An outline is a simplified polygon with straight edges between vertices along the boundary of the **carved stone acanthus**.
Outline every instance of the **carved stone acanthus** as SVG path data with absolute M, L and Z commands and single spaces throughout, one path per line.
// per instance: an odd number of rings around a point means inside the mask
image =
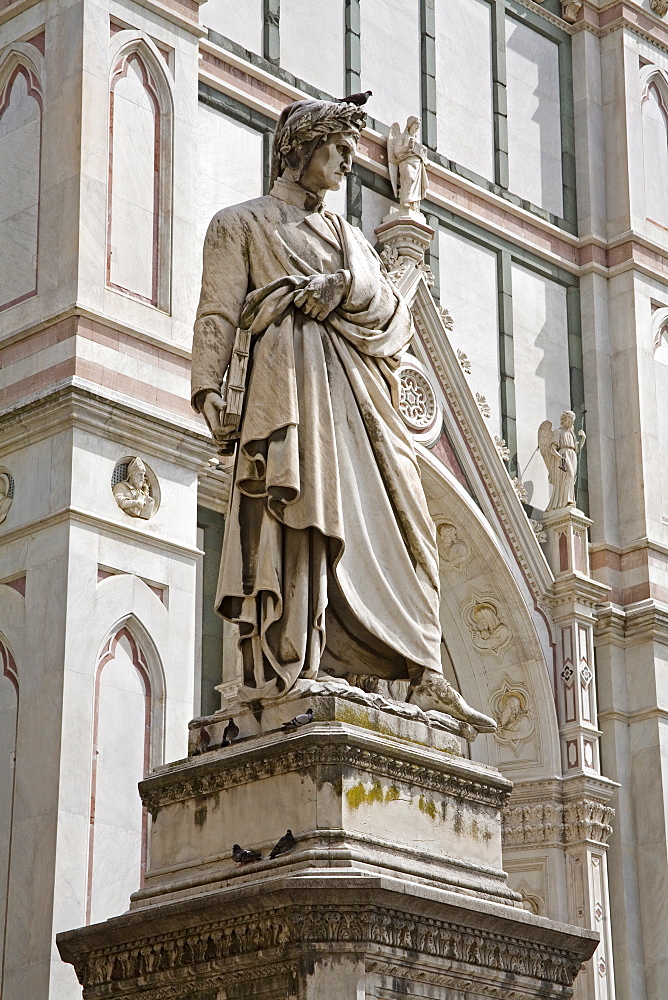
M 0 524 L 5 520 L 13 503 L 15 488 L 15 482 L 9 470 L 0 466 Z
M 156 498 L 153 492 L 153 486 L 146 466 L 140 457 L 135 456 L 115 469 L 114 478 L 120 470 L 125 469 L 125 477 L 117 481 L 112 480 L 112 491 L 117 504 L 123 512 L 129 516 L 148 520 L 154 512 L 156 507 Z
M 494 436 L 494 441 L 497 451 L 502 461 L 506 462 L 510 460 L 510 451 L 506 443 L 505 439 L 501 438 L 498 435 Z
M 234 919 L 199 925 L 177 934 L 163 934 L 143 940 L 91 951 L 83 959 L 74 959 L 76 973 L 88 996 L 107 997 L 126 990 L 135 983 L 151 990 L 140 995 L 158 1000 L 204 994 L 216 984 L 211 971 L 227 972 L 226 965 L 241 956 L 289 949 L 293 951 L 312 944 L 358 943 L 368 949 L 391 948 L 434 957 L 446 963 L 461 963 L 570 987 L 579 967 L 568 953 L 530 941 L 518 942 L 502 934 L 477 929 L 475 933 L 455 924 L 437 920 L 416 920 L 399 910 L 378 906 L 365 908 L 295 905 L 254 915 L 237 915 Z M 296 964 L 285 961 L 268 966 L 278 973 L 292 975 Z M 453 971 L 441 975 L 461 990 L 462 978 Z M 231 971 L 241 981 L 252 969 Z M 498 997 L 510 995 L 505 987 Z M 373 971 L 382 972 L 378 962 Z
M 614 816 L 614 809 L 596 800 L 586 798 L 563 805 L 556 803 L 543 803 L 508 806 L 503 810 L 503 847 L 550 843 L 573 844 L 589 841 L 605 847 L 612 832 L 611 820 Z
M 387 246 L 380 254 L 381 259 L 389 275 L 394 281 L 398 281 L 404 274 L 410 265 L 414 265 L 418 271 L 424 273 L 428 286 L 433 287 L 435 279 L 429 265 L 423 260 L 416 261 L 414 257 L 402 254 L 396 246 Z
M 470 361 L 466 354 L 462 350 L 458 348 L 456 353 L 461 367 L 466 374 L 470 375 L 472 370 L 472 366 Z
M 445 306 L 440 306 L 439 311 L 443 324 L 448 331 L 454 330 L 454 321 L 448 310 Z
M 662 18 L 668 13 L 668 0 L 650 0 L 650 6 L 653 12 Z
M 486 399 L 486 397 L 478 392 L 476 392 L 475 395 L 476 401 L 480 410 L 480 411 L 485 418 L 491 418 L 491 410 L 489 404 Z
M 435 393 L 427 377 L 417 368 L 411 365 L 402 365 L 399 371 L 400 396 L 399 409 L 405 424 L 415 433 L 421 433 L 432 427 L 438 411 Z
M 468 600 L 461 607 L 462 616 L 470 630 L 474 646 L 479 650 L 499 654 L 508 646 L 512 639 L 512 633 L 501 615 L 499 602 L 491 595 L 483 595 L 471 590 Z
M 192 776 L 173 778 L 167 775 L 156 775 L 140 783 L 139 790 L 143 803 L 154 816 L 160 808 L 175 802 L 212 794 L 225 789 L 251 783 L 269 777 L 314 767 L 346 764 L 364 769 L 378 776 L 409 783 L 414 779 L 415 767 L 413 763 L 380 753 L 375 753 L 350 746 L 326 744 L 282 752 L 238 765 L 224 765 L 220 760 L 200 766 Z M 491 788 L 458 776 L 423 768 L 420 777 L 420 784 L 440 794 L 457 796 L 497 807 L 504 804 L 508 791 Z
M 463 570 L 471 557 L 471 549 L 467 542 L 461 538 L 455 525 L 449 522 L 439 522 L 437 526 L 437 542 L 440 559 L 448 566 L 458 571 Z
M 562 0 L 562 15 L 565 20 L 573 24 L 577 19 L 583 4 L 580 0 Z
M 529 519 L 537 540 L 540 543 L 545 543 L 547 540 L 547 534 L 544 529 L 543 524 L 541 521 L 534 519 Z
M 508 746 L 516 757 L 520 756 L 525 745 L 532 740 L 535 734 L 535 724 L 530 711 L 530 701 L 528 691 L 521 685 L 517 684 L 505 676 L 502 685 L 490 696 L 490 708 L 498 726 L 495 736 L 497 741 Z
M 518 477 L 514 477 L 510 480 L 513 486 L 516 494 L 521 503 L 525 503 L 528 502 L 528 493 L 525 486 Z
M 564 830 L 566 843 L 576 843 L 584 841 L 591 841 L 602 844 L 607 844 L 612 831 L 611 821 L 615 814 L 615 809 L 592 799 L 584 799 L 566 803 L 564 810 Z

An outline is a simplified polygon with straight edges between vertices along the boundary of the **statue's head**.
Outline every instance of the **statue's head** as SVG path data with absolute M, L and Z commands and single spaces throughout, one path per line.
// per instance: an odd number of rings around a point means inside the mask
M 127 480 L 133 487 L 138 488 L 143 484 L 146 472 L 146 467 L 140 457 L 135 457 L 128 465 L 127 476 Z
M 348 103 L 311 100 L 302 100 L 289 105 L 283 110 L 277 124 L 272 147 L 271 184 L 280 176 L 299 183 L 311 191 L 338 189 L 345 173 L 351 169 L 353 156 L 358 138 L 366 120 L 366 114 L 361 108 Z
M 412 136 L 416 135 L 421 125 L 421 118 L 414 116 L 410 116 L 407 120 L 406 131 Z
M 566 428 L 570 428 L 574 425 L 575 419 L 575 413 L 571 410 L 562 412 L 560 419 L 561 426 Z

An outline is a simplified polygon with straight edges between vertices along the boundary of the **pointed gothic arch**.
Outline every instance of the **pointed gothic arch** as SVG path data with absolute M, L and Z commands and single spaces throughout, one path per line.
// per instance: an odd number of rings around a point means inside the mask
M 668 229 L 668 193 L 666 189 L 665 179 L 668 174 L 668 75 L 654 66 L 647 66 L 641 72 L 641 106 L 643 149 L 643 163 L 645 187 L 645 214 L 648 221 Z
M 4 264 L 0 279 L 0 310 L 7 309 L 37 294 L 38 282 L 39 208 L 41 174 L 41 151 L 44 63 L 42 55 L 35 46 L 17 41 L 5 51 L 0 62 L 0 208 L 0 251 Z
M 140 887 L 145 869 L 148 828 L 148 816 L 140 801 L 136 786 L 163 758 L 165 689 L 163 671 L 155 646 L 146 630 L 134 615 L 127 615 L 110 629 L 98 655 L 95 674 L 91 774 L 91 789 L 86 920 L 90 922 L 112 914 L 126 904 L 127 896 Z M 113 884 L 108 878 L 113 870 Z
M 123 30 L 113 36 L 110 43 L 107 249 L 106 260 L 106 282 L 109 287 L 168 312 L 171 304 L 171 225 L 173 190 L 173 86 L 165 60 L 153 41 L 143 31 Z
M 16 663 L 9 644 L 2 633 L 0 633 L 0 941 L 4 942 L 0 948 L 0 982 L 2 978 L 5 960 L 6 925 L 8 916 L 9 891 L 11 868 L 15 790 L 15 764 L 18 730 L 19 690 L 19 681 Z

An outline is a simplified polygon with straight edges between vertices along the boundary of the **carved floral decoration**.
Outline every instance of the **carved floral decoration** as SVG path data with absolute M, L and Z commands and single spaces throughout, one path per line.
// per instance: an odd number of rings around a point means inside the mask
M 422 433 L 429 430 L 434 424 L 438 415 L 438 408 L 434 390 L 425 374 L 414 365 L 406 364 L 401 367 L 399 371 L 400 396 L 399 401 L 399 409 L 402 417 L 409 429 L 415 433 Z

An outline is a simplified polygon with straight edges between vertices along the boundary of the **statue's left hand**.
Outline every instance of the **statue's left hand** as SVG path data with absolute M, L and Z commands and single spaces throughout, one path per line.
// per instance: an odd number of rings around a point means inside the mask
M 347 283 L 344 275 L 340 272 L 327 275 L 314 275 L 306 286 L 295 294 L 294 303 L 302 312 L 316 320 L 322 321 L 336 308 L 341 304 L 347 292 Z

